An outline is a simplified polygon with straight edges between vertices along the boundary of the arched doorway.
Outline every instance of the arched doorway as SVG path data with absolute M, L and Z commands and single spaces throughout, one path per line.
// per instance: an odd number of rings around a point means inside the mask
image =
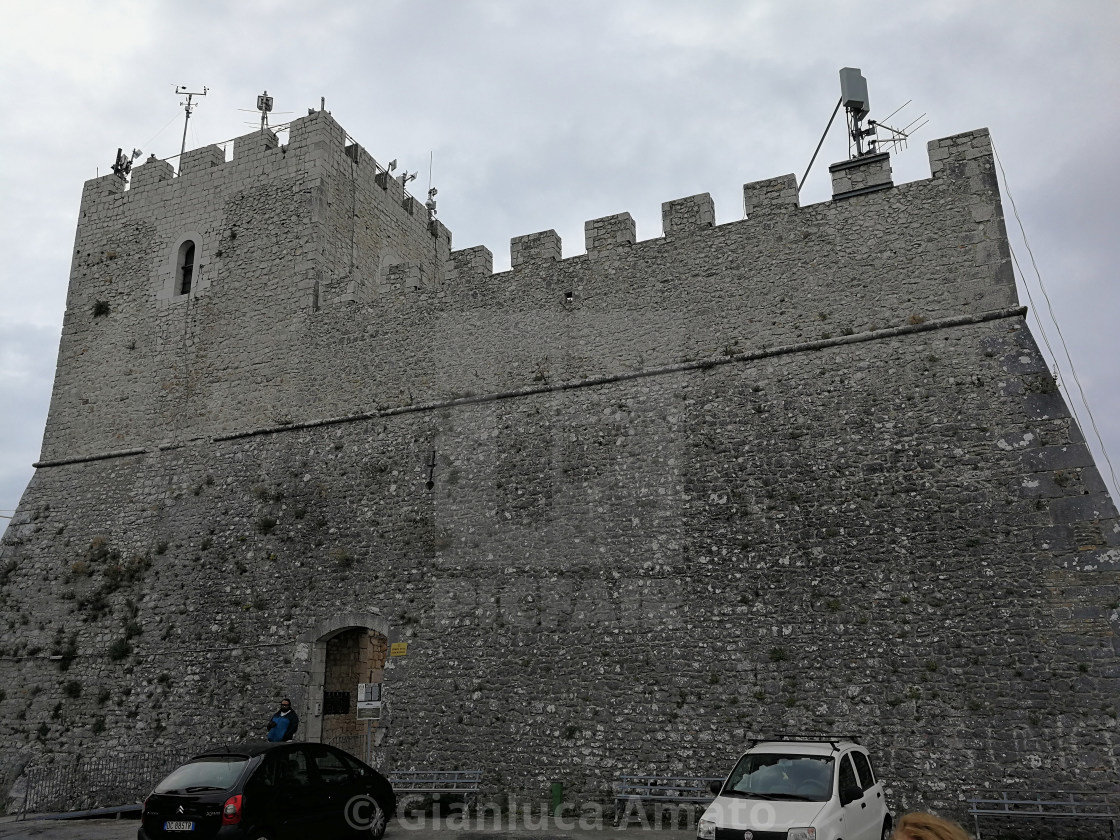
M 308 698 L 310 713 L 305 736 L 308 740 L 334 744 L 360 757 L 367 758 L 367 734 L 372 745 L 380 743 L 385 718 L 360 720 L 357 714 L 357 691 L 359 684 L 383 684 L 386 662 L 389 651 L 388 623 L 378 614 L 350 614 L 336 617 L 321 623 L 304 635 L 303 640 L 311 645 L 311 675 Z
M 387 639 L 377 631 L 361 627 L 351 627 L 326 640 L 326 655 L 323 692 L 323 716 L 321 742 L 331 743 L 353 752 L 357 740 L 365 738 L 368 729 L 377 727 L 380 720 L 371 718 L 357 719 L 356 690 L 359 684 L 382 684 L 388 650 Z

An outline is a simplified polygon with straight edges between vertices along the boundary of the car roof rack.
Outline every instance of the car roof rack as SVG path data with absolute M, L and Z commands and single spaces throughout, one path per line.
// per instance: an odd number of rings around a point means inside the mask
M 800 733 L 792 734 L 789 733 L 771 737 L 753 737 L 748 739 L 748 749 L 760 743 L 767 742 L 816 742 L 829 743 L 833 749 L 839 749 L 840 742 L 847 742 L 860 745 L 859 736 L 848 734 L 826 733 Z

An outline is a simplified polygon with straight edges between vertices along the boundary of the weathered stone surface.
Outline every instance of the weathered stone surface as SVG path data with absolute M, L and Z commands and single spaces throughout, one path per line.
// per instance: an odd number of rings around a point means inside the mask
M 43 458 L 0 545 L 0 762 L 11 767 L 29 753 L 111 752 L 209 743 L 259 732 L 278 696 L 291 695 L 311 737 L 324 731 L 320 693 L 359 667 L 378 671 L 386 643 L 408 642 L 408 653 L 385 661 L 386 714 L 377 736 L 393 767 L 482 767 L 488 791 L 538 794 L 559 779 L 573 797 L 608 797 L 611 778 L 624 773 L 720 774 L 752 733 L 855 731 L 874 749 L 898 805 L 959 809 L 958 792 L 968 787 L 1089 788 L 1120 769 L 1116 748 L 1120 572 L 1117 515 L 1017 306 L 986 131 L 933 141 L 933 179 L 801 208 L 792 175 L 746 185 L 748 219 L 715 227 L 706 195 L 667 203 L 665 237 L 635 242 L 628 214 L 589 222 L 587 255 L 562 260 L 554 231 L 514 239 L 514 270 L 494 275 L 488 249 L 450 252 L 450 236 L 323 111 L 294 122 L 287 147 L 254 133 L 237 142 L 230 162 L 201 149 L 181 176 L 123 192 L 115 178 L 87 182 Z M 174 292 L 175 255 L 185 240 L 196 241 L 195 285 L 187 296 Z M 342 632 L 369 631 L 360 650 Z

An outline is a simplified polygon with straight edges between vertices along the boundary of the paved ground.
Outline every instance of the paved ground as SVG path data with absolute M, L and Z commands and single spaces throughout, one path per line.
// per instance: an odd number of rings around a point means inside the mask
M 63 821 L 34 820 L 16 821 L 11 818 L 0 818 L 0 838 L 9 838 L 22 840 L 26 838 L 38 838 L 42 840 L 111 840 L 135 840 L 139 823 L 135 820 L 97 820 Z
M 616 829 L 607 822 L 600 828 L 579 825 L 574 818 L 559 825 L 552 821 L 542 825 L 537 818 L 525 824 L 495 826 L 492 821 L 483 826 L 473 824 L 462 826 L 445 819 L 436 824 L 416 819 L 393 823 L 386 834 L 386 840 L 695 840 L 695 830 L 644 830 L 638 827 Z M 135 840 L 139 822 L 135 820 L 31 820 L 17 821 L 10 817 L 0 817 L 0 838 L 7 840 L 23 840 L 30 837 L 39 840 Z

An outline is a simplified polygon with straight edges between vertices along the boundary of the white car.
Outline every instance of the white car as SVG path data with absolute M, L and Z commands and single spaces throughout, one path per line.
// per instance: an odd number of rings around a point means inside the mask
M 702 815 L 698 825 L 697 840 L 889 840 L 893 824 L 881 782 L 876 778 L 866 749 L 851 739 L 762 741 L 754 744 L 740 759 L 724 783 L 711 785 L 716 798 Z

